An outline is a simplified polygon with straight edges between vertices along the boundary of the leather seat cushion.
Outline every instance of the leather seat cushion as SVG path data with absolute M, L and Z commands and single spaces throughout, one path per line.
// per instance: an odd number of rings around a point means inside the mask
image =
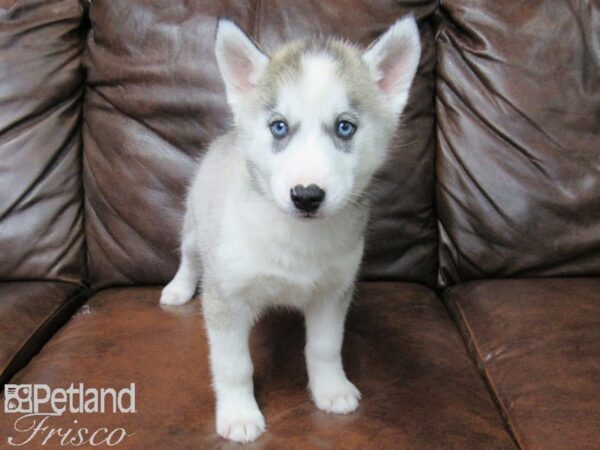
M 85 298 L 85 294 L 79 286 L 73 284 L 58 282 L 32 282 L 0 282 L 0 350 L 0 384 L 6 383 L 10 376 L 23 367 L 50 337 L 68 318 L 81 304 Z
M 495 393 L 519 443 L 522 448 L 560 448 L 597 449 L 600 437 L 600 279 L 538 279 L 534 280 L 504 280 L 475 282 L 454 287 L 446 293 L 445 299 L 458 320 L 465 338 Z
M 348 416 L 334 416 L 318 411 L 309 399 L 303 354 L 304 334 L 301 315 L 289 312 L 274 312 L 266 315 L 253 330 L 251 348 L 255 365 L 255 387 L 257 398 L 267 421 L 268 431 L 256 444 L 259 448 L 378 448 L 465 448 L 507 449 L 515 447 L 492 400 L 443 304 L 432 291 L 415 283 L 362 283 L 348 318 L 344 352 L 345 364 L 349 377 L 363 393 L 363 400 L 358 411 Z M 71 426 L 74 418 L 90 429 L 123 427 L 135 436 L 128 438 L 127 448 L 227 448 L 214 431 L 214 409 L 200 301 L 196 299 L 178 308 L 161 308 L 158 303 L 160 288 L 138 288 L 107 289 L 93 296 L 54 337 L 31 363 L 14 378 L 15 383 L 44 383 L 57 387 L 82 382 L 88 387 L 124 387 L 136 382 L 136 413 L 125 417 L 121 414 L 95 414 L 55 417 L 47 423 L 50 427 Z M 12 430 L 13 415 L 5 414 L 0 418 L 0 431 Z

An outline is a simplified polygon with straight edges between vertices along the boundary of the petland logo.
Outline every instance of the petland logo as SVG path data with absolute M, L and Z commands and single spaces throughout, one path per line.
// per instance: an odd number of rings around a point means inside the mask
M 8 437 L 7 443 L 12 446 L 23 446 L 29 444 L 45 445 L 58 443 L 62 446 L 116 446 L 136 433 L 129 433 L 123 428 L 110 429 L 103 427 L 92 429 L 81 425 L 79 419 L 72 419 L 72 427 L 64 427 L 64 421 L 56 428 L 52 427 L 53 418 L 62 416 L 65 412 L 69 414 L 131 414 L 136 412 L 135 403 L 135 382 L 128 387 L 118 390 L 111 388 L 86 388 L 83 383 L 76 385 L 72 384 L 67 388 L 52 388 L 45 384 L 7 384 L 4 389 L 5 403 L 5 413 L 20 414 L 13 424 L 13 435 Z

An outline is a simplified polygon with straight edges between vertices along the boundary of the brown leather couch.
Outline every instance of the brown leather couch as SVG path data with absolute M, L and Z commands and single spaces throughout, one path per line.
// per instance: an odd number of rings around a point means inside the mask
M 315 409 L 306 393 L 302 318 L 292 313 L 272 313 L 262 320 L 252 334 L 256 394 L 268 423 L 268 432 L 247 448 L 292 449 L 600 449 L 600 5 L 594 0 L 485 1 L 481 0 L 347 0 L 343 1 L 285 0 L 170 1 L 157 0 L 0 0 L 0 382 L 121 388 L 136 383 L 136 413 L 70 414 L 49 418 L 48 428 L 126 429 L 131 435 L 115 448 L 140 449 L 241 448 L 216 436 L 200 298 L 176 310 L 158 306 L 159 291 L 174 273 L 185 190 L 197 158 L 230 118 L 213 54 L 213 36 L 218 16 L 232 17 L 266 49 L 308 33 L 335 33 L 366 45 L 398 17 L 411 12 L 419 19 L 424 52 L 410 102 L 389 162 L 372 191 L 377 199 L 359 291 L 348 320 L 344 352 L 346 370 L 364 395 L 357 413 L 332 417 Z M 0 447 L 7 448 L 10 435 L 19 443 L 28 433 L 14 431 L 15 413 L 0 413 Z M 41 434 L 21 448 L 63 448 L 54 436 L 42 447 Z

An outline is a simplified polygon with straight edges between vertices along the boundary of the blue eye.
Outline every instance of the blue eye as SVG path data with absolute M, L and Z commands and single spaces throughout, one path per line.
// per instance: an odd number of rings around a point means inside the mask
M 341 120 L 343 121 L 338 122 L 336 130 L 336 135 L 342 139 L 350 139 L 356 131 L 356 126 L 350 122 L 345 120 Z
M 286 122 L 282 120 L 278 120 L 273 122 L 270 124 L 270 129 L 273 136 L 277 139 L 281 139 L 287 136 L 288 132 L 288 126 Z

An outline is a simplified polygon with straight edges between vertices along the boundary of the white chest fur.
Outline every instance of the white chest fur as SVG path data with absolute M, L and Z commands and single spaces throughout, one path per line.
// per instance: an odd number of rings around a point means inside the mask
M 304 220 L 287 216 L 260 199 L 246 199 L 242 203 L 238 198 L 225 206 L 222 227 L 214 255 L 213 267 L 220 286 L 227 295 L 234 296 L 259 306 L 278 305 L 301 306 L 310 299 L 325 292 L 335 292 L 337 288 L 346 288 L 353 281 L 361 259 L 363 250 L 362 215 L 358 212 L 343 214 L 335 219 L 310 219 Z

